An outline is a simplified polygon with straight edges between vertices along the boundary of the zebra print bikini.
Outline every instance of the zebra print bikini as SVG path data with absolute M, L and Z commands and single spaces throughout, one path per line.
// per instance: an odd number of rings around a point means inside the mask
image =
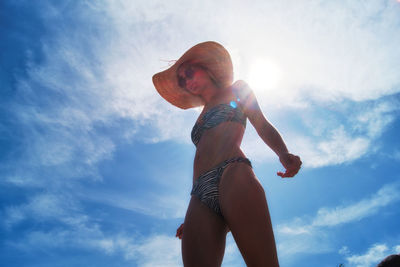
M 219 215 L 222 216 L 222 215 L 219 203 L 219 193 L 218 186 L 224 170 L 230 163 L 239 162 L 243 162 L 247 164 L 251 167 L 251 163 L 247 158 L 239 157 L 235 157 L 224 161 L 205 173 L 198 177 L 194 183 L 192 188 L 191 195 L 194 195 L 200 199 L 200 201 L 213 210 Z M 246 116 L 236 105 L 230 104 L 221 104 L 214 107 L 205 113 L 199 122 L 195 124 L 192 130 L 191 136 L 193 143 L 197 146 L 204 131 L 212 128 L 226 121 L 231 121 L 240 123 L 246 126 Z
M 231 104 L 220 104 L 212 108 L 205 113 L 202 117 L 200 121 L 195 124 L 192 130 L 191 134 L 191 138 L 196 147 L 199 142 L 204 131 L 212 128 L 218 125 L 223 122 L 228 121 L 237 122 L 241 123 L 246 128 L 246 117 L 244 113 L 238 108 L 236 102 L 231 102 Z
M 218 186 L 224 170 L 230 163 L 239 162 L 243 162 L 247 164 L 252 168 L 251 162 L 247 158 L 239 157 L 235 157 L 224 161 L 217 166 L 198 177 L 195 182 L 192 189 L 191 194 L 196 196 L 207 206 L 213 210 L 219 215 L 222 216 L 222 215 L 219 203 L 219 193 Z

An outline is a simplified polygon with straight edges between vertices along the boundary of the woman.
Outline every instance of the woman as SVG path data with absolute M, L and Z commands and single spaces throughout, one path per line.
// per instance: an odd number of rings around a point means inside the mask
M 160 95 L 173 105 L 184 109 L 200 106 L 204 107 L 191 133 L 192 141 L 197 147 L 194 161 L 192 194 L 184 222 L 177 230 L 177 236 L 182 239 L 182 257 L 185 266 L 220 266 L 224 255 L 226 235 L 230 229 L 247 266 L 279 266 L 272 226 L 264 190 L 253 172 L 250 161 L 246 158 L 240 147 L 246 124 L 247 117 L 264 142 L 275 152 L 286 169 L 285 173 L 277 172 L 282 177 L 292 177 L 299 171 L 301 164 L 299 157 L 289 153 L 279 133 L 265 118 L 261 111 L 254 94 L 244 81 L 238 81 L 233 84 L 233 69 L 230 56 L 224 47 L 215 42 L 204 42 L 192 47 L 170 68 L 153 76 L 153 82 Z

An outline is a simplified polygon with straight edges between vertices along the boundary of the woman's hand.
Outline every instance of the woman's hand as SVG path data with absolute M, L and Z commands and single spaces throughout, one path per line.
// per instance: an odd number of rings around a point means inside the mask
M 290 153 L 283 153 L 279 158 L 280 161 L 285 168 L 286 169 L 285 173 L 281 172 L 278 172 L 277 175 L 282 177 L 283 178 L 288 177 L 292 177 L 297 174 L 302 164 L 302 163 L 299 156 L 294 155 Z
M 183 231 L 184 224 L 181 224 L 177 230 L 176 234 L 176 238 L 177 237 L 180 239 L 182 239 Z

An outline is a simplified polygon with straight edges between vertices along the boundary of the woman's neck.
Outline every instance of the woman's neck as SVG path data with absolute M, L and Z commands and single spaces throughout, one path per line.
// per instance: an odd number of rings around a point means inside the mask
M 205 106 L 207 107 L 211 107 L 221 103 L 229 102 L 230 100 L 234 99 L 233 94 L 229 88 L 223 88 L 225 89 L 219 88 L 215 88 L 217 89 L 209 90 L 212 92 L 209 94 L 204 94 L 203 98 L 205 102 Z

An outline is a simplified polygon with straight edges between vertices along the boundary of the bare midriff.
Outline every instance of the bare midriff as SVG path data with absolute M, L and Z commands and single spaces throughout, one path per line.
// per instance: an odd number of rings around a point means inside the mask
M 225 160 L 235 157 L 246 157 L 240 148 L 240 147 L 245 129 L 241 123 L 226 121 L 228 122 L 223 122 L 217 126 L 204 132 L 197 146 L 194 162 L 193 173 L 193 182 L 202 174 L 208 171 Z

